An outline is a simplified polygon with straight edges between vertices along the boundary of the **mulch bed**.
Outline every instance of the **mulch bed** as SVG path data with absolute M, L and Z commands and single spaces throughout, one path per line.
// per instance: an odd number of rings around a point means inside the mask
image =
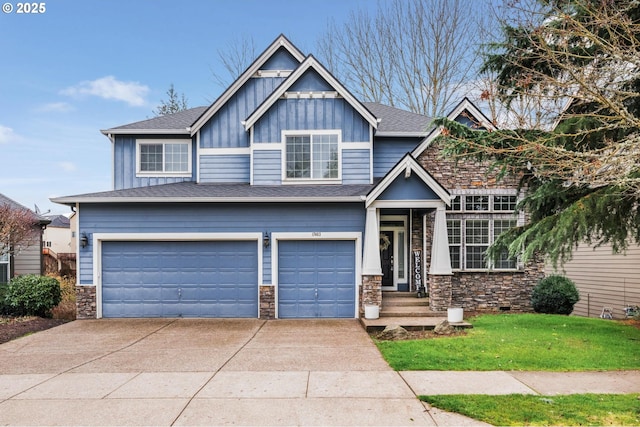
M 7 342 L 25 335 L 55 327 L 67 322 L 67 320 L 35 317 L 10 317 L 0 316 L 0 344 Z

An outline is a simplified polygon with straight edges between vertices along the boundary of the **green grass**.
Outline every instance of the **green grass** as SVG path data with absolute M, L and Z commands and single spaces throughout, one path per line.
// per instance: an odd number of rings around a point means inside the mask
M 484 395 L 456 395 L 420 396 L 421 400 L 425 401 L 436 407 L 452 412 L 456 412 L 487 423 L 506 426 L 519 425 L 546 426 L 550 425 L 559 426 L 602 426 L 606 425 L 625 426 L 635 426 L 640 425 L 640 395 L 636 394 L 619 395 L 607 394 L 582 394 L 578 395 L 548 396 L 522 395 L 488 396 Z
M 484 315 L 469 320 L 474 326 L 467 334 L 443 338 L 400 341 L 375 341 L 384 357 L 395 370 L 522 370 L 555 371 L 624 370 L 640 369 L 640 329 L 611 320 L 555 315 L 531 314 L 508 314 L 502 315 Z

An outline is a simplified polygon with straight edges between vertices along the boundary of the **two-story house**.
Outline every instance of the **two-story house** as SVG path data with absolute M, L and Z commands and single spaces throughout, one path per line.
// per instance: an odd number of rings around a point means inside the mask
M 364 304 L 380 305 L 384 291 L 413 291 L 426 284 L 432 310 L 444 310 L 452 303 L 468 310 L 529 309 L 529 294 L 543 267 L 536 265 L 524 266 L 509 258 L 488 266 L 482 254 L 500 232 L 522 220 L 513 214 L 518 195 L 515 182 L 496 182 L 481 165 L 458 165 L 441 157 L 434 141 L 441 131 L 430 127 L 430 118 L 386 106 L 359 101 L 312 56 L 306 56 L 283 36 L 279 36 L 213 104 L 101 131 L 111 141 L 113 152 L 113 191 L 52 199 L 75 208 L 78 216 L 78 317 L 167 317 L 354 318 L 362 315 Z M 448 117 L 490 130 L 494 125 L 466 98 Z

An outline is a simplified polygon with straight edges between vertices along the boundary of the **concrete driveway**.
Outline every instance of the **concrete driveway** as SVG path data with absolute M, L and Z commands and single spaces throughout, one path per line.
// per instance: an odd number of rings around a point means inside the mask
M 368 336 L 356 320 L 263 321 L 255 319 L 239 320 L 137 319 L 133 320 L 90 320 L 78 321 L 0 345 L 0 425 L 359 425 L 458 425 L 466 420 L 434 409 L 427 411 L 399 374 L 390 369 Z

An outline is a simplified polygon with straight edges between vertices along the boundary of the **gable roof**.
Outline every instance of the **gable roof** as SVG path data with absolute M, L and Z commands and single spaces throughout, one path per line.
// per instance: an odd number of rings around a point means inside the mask
M 498 129 L 495 126 L 487 116 L 483 114 L 481 110 L 476 107 L 466 96 L 447 116 L 449 118 L 453 120 L 461 115 L 466 111 L 478 122 L 478 124 L 488 130 L 494 130 Z
M 417 137 L 425 137 L 431 129 L 430 124 L 433 118 L 420 114 L 414 113 L 376 102 L 364 102 L 363 105 L 377 117 L 381 120 L 377 129 L 376 136 L 394 136 Z
M 451 120 L 454 120 L 466 111 L 480 125 L 489 131 L 498 129 L 493 124 L 469 99 L 465 97 L 446 117 Z M 433 128 L 423 141 L 411 152 L 411 155 L 417 158 L 421 155 L 442 132 L 442 127 L 437 128 Z
M 13 209 L 28 211 L 29 213 L 33 215 L 34 219 L 38 221 L 40 225 L 46 225 L 50 223 L 50 220 L 42 216 L 37 214 L 30 209 L 4 195 L 0 192 L 0 206 L 7 205 Z
M 147 133 L 180 134 L 190 135 L 191 130 L 191 126 L 197 118 L 201 116 L 208 107 L 202 106 L 181 111 L 173 114 L 169 114 L 108 129 L 100 131 L 105 135 L 122 134 L 143 134 Z
M 323 66 L 319 63 L 313 55 L 309 55 L 293 72 L 285 81 L 280 84 L 249 117 L 245 120 L 244 124 L 245 130 L 249 130 L 269 109 L 298 79 L 302 77 L 307 70 L 313 69 L 335 89 L 339 95 L 347 101 L 374 129 L 378 127 L 378 119 L 359 101 Z
M 407 153 L 366 196 L 365 206 L 368 207 L 392 184 L 401 173 L 404 173 L 407 178 L 414 172 L 445 204 L 450 205 L 452 198 L 451 194 L 427 171 L 422 167 L 410 153 Z
M 238 78 L 235 82 L 230 85 L 216 101 L 195 121 L 191 127 L 191 134 L 192 136 L 237 92 L 281 47 L 286 49 L 290 54 L 300 62 L 304 61 L 304 54 L 282 34 L 281 34 Z
M 50 220 L 51 222 L 48 227 L 51 228 L 51 227 L 56 228 L 70 228 L 70 219 L 64 215 L 45 215 L 44 217 Z

